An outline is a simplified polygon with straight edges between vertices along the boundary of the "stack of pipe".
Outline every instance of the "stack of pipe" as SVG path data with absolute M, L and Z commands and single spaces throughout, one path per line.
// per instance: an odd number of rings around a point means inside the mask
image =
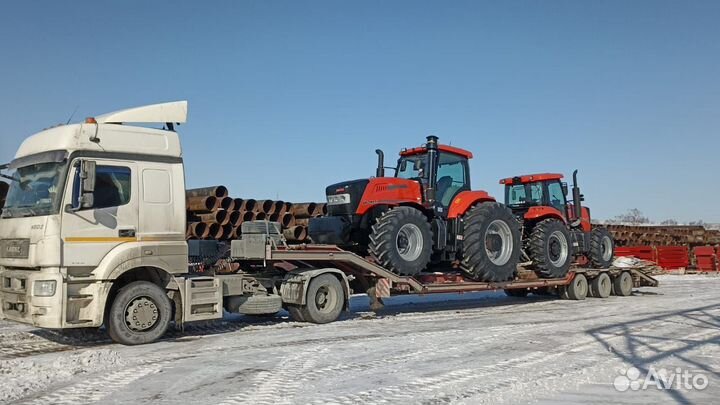
M 223 186 L 215 186 L 189 190 L 186 191 L 187 219 L 186 239 L 210 239 L 223 240 L 236 239 L 241 236 L 241 223 L 248 221 L 266 220 L 280 223 L 285 237 L 289 242 L 308 242 L 307 226 L 309 218 L 323 216 L 327 213 L 326 203 L 302 203 L 296 204 L 278 200 L 260 200 L 229 197 L 227 188 Z
M 9 188 L 9 184 L 5 182 L 0 181 L 0 213 L 2 213 L 2 210 L 5 204 L 6 198 Z
M 610 231 L 618 246 L 693 246 L 716 245 L 720 244 L 720 231 L 706 229 L 702 226 L 646 226 L 624 225 L 607 225 L 608 230 Z

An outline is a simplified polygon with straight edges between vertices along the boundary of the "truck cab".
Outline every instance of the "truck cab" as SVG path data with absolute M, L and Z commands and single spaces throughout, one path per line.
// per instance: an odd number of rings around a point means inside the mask
M 188 248 L 185 239 L 185 194 L 182 153 L 178 136 L 173 125 L 186 122 L 187 103 L 183 101 L 129 109 L 87 119 L 83 123 L 53 127 L 29 137 L 21 144 L 12 162 L 4 166 L 4 177 L 9 180 L 9 189 L 0 220 L 0 309 L 4 318 L 47 328 L 95 327 L 104 324 L 105 304 L 122 285 L 115 280 L 151 279 L 156 283 L 172 283 L 174 274 L 187 273 Z M 163 129 L 151 128 L 127 123 L 163 124 Z

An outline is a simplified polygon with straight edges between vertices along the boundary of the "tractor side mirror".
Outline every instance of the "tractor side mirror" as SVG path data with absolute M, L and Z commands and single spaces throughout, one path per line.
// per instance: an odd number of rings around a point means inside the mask
M 94 206 L 94 195 L 96 179 L 96 161 L 82 160 L 76 164 L 75 179 L 74 177 L 72 200 L 69 209 L 70 211 L 75 212 L 82 209 L 91 208 Z
M 567 196 L 569 191 L 568 186 L 569 185 L 565 182 L 562 182 L 561 185 L 562 191 L 565 196 Z

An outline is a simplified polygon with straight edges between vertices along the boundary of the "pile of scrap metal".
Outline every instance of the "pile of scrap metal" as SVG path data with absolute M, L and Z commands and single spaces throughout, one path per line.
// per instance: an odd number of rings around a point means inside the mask
M 611 232 L 617 246 L 695 246 L 716 245 L 720 244 L 720 231 L 707 229 L 702 226 L 687 226 L 683 225 L 673 226 L 647 226 L 625 225 L 606 225 L 607 229 Z
M 324 216 L 328 211 L 325 203 L 292 203 L 283 201 L 234 198 L 229 197 L 227 188 L 223 186 L 215 186 L 186 190 L 187 221 L 186 239 L 195 239 L 227 240 L 240 238 L 242 222 L 265 220 L 281 223 L 284 235 L 288 242 L 304 242 L 308 240 L 307 226 L 310 218 Z

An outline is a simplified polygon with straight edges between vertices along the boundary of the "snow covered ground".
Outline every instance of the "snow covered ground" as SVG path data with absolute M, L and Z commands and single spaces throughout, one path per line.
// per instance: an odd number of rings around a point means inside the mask
M 370 316 L 365 297 L 353 297 L 353 311 L 334 324 L 318 325 L 295 323 L 284 316 L 274 320 L 234 317 L 209 325 L 196 325 L 183 332 L 172 332 L 160 343 L 138 347 L 118 346 L 96 331 L 61 334 L 0 321 L 0 402 L 23 403 L 72 403 L 265 404 L 466 403 L 615 403 L 619 404 L 670 403 L 715 403 L 720 394 L 720 278 L 713 275 L 660 276 L 661 288 L 641 288 L 631 297 L 614 297 L 574 302 L 541 297 L 511 298 L 495 293 L 392 298 L 381 315 Z M 701 390 L 670 384 L 676 389 L 660 390 L 655 385 L 642 389 L 646 373 L 663 369 L 667 378 L 681 370 L 708 384 Z M 632 386 L 622 393 L 612 384 L 617 380 L 620 387 Z M 634 367 L 626 376 L 620 373 Z

